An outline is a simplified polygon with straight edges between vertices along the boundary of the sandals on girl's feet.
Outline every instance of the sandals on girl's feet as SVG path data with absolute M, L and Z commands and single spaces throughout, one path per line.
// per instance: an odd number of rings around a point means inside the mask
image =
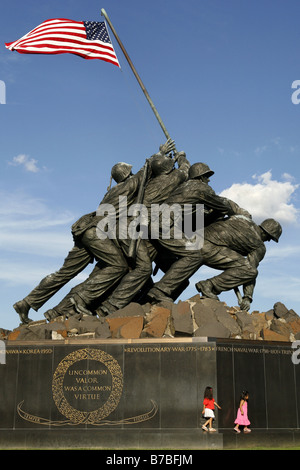
M 239 428 L 234 427 L 234 431 L 238 433 L 242 432 L 238 429 Z
M 208 431 L 208 428 L 204 425 L 203 424 L 202 428 L 204 431 Z
M 247 428 L 245 428 L 244 431 L 244 433 L 250 433 L 251 431 L 251 429 Z

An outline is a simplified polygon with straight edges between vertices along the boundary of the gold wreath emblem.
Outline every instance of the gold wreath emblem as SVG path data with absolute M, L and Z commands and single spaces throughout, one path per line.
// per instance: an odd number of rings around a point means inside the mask
M 85 423 L 94 424 L 98 423 L 115 410 L 119 403 L 122 394 L 123 386 L 123 377 L 121 369 L 117 361 L 110 355 L 102 350 L 94 349 L 81 349 L 73 352 L 66 356 L 58 365 L 53 376 L 52 388 L 53 398 L 56 405 L 61 414 L 68 418 L 72 423 L 77 424 Z M 96 410 L 89 412 L 80 411 L 69 404 L 64 394 L 63 385 L 65 375 L 70 367 L 75 363 L 84 360 L 94 360 L 99 362 L 107 368 L 111 375 L 112 381 L 111 392 L 106 402 L 101 407 Z

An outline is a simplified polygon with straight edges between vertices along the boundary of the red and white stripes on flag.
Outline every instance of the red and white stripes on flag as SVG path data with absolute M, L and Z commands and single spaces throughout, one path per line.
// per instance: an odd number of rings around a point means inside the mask
M 66 53 L 70 53 L 78 55 L 86 59 L 100 59 L 114 64 L 120 67 L 117 57 L 110 39 L 104 22 L 76 21 L 60 18 L 58 19 L 50 19 L 45 21 L 17 41 L 5 44 L 6 48 L 22 53 L 55 54 Z

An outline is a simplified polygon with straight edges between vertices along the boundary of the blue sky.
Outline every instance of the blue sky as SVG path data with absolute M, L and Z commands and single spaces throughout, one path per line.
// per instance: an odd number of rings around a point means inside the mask
M 257 223 L 270 216 L 278 219 L 284 228 L 279 244 L 267 243 L 267 256 L 260 265 L 252 310 L 267 311 L 279 300 L 300 314 L 299 166 L 300 150 L 300 105 L 292 103 L 292 83 L 300 78 L 298 54 L 300 4 L 298 0 L 150 0 L 107 0 L 102 5 L 97 1 L 59 0 L 18 0 L 1 6 L 0 31 L 0 80 L 6 84 L 6 104 L 0 104 L 1 139 L 0 144 L 0 327 L 10 329 L 17 327 L 19 320 L 11 305 L 22 298 L 46 275 L 58 269 L 72 245 L 70 226 L 80 216 L 95 209 L 106 191 L 112 165 L 120 160 L 133 164 L 133 171 L 139 170 L 146 158 L 156 151 L 165 138 L 117 43 L 111 35 L 122 68 L 97 60 L 85 60 L 71 54 L 53 55 L 24 55 L 6 50 L 3 43 L 17 40 L 46 19 L 63 17 L 75 20 L 103 21 L 100 10 L 105 8 L 145 85 L 178 149 L 185 151 L 191 163 L 203 160 L 216 172 L 210 183 L 217 193 L 226 195 L 250 211 Z M 44 311 L 56 305 L 69 289 L 88 275 L 88 268 L 37 312 L 30 315 L 34 320 L 42 319 Z M 193 278 L 182 299 L 196 294 L 194 283 L 216 273 L 203 267 Z M 219 297 L 230 305 L 236 305 L 235 295 L 231 292 Z

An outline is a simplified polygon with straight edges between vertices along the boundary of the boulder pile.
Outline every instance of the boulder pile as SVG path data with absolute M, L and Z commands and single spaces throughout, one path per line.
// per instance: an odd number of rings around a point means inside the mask
M 12 331 L 8 331 L 0 328 L 0 339 L 15 341 L 68 340 L 68 338 L 87 340 L 92 338 L 107 339 L 169 338 L 178 337 L 199 337 L 245 339 L 256 340 L 292 342 L 300 338 L 300 318 L 297 313 L 280 302 L 275 303 L 272 309 L 265 312 L 254 311 L 250 313 L 241 310 L 237 307 L 230 307 L 219 301 L 202 297 L 198 294 L 187 300 L 175 303 L 169 302 L 162 302 L 157 305 L 132 303 L 106 317 L 91 316 L 78 314 L 67 317 L 61 316 L 50 322 L 46 320 L 34 321 L 26 325 L 21 325 Z

